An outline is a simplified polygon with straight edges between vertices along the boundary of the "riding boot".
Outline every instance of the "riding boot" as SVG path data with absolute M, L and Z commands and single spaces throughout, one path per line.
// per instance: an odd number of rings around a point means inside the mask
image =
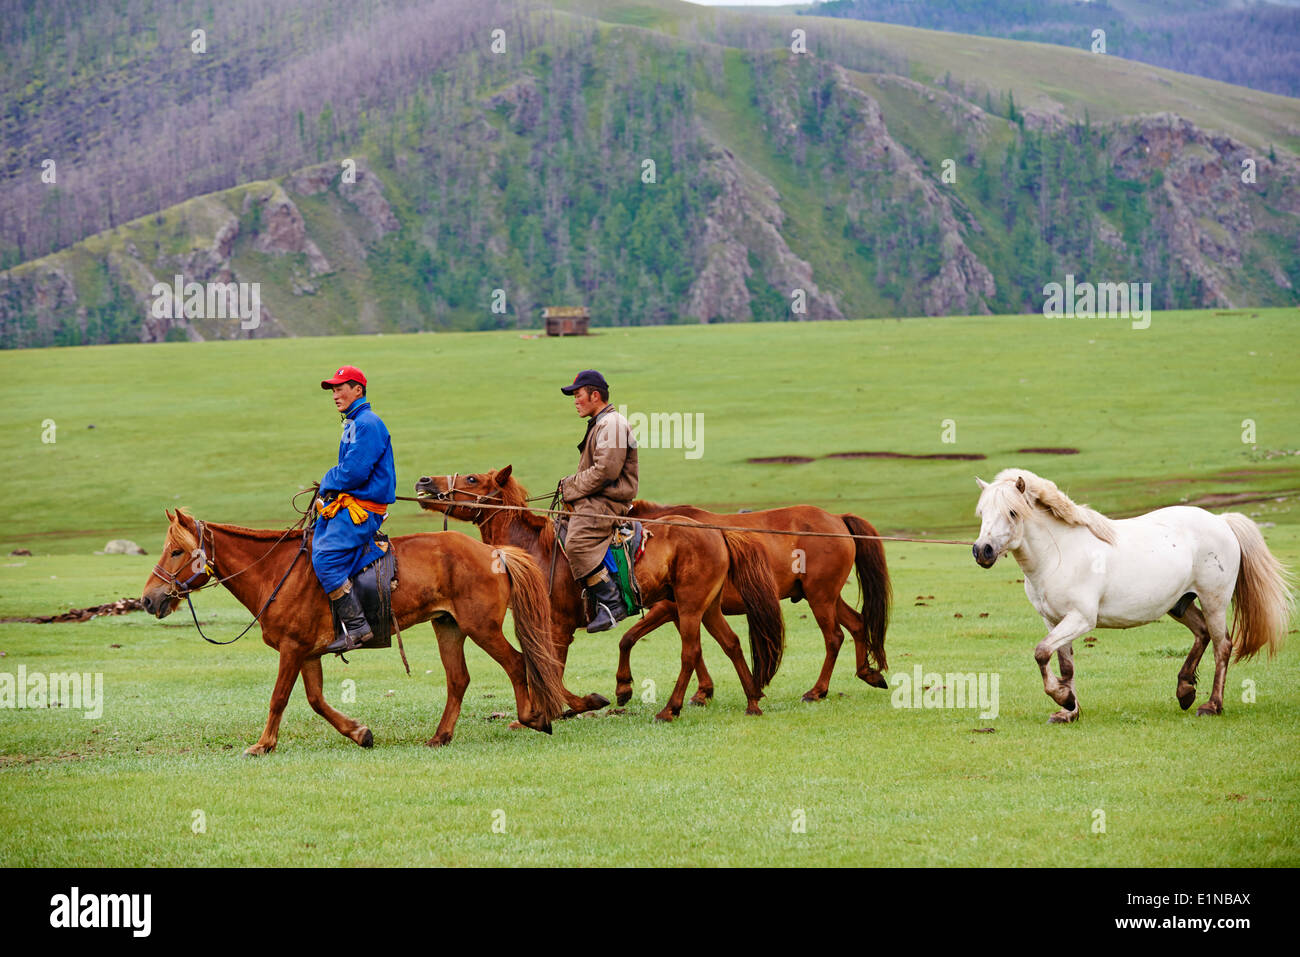
M 341 653 L 357 649 L 372 637 L 372 632 L 352 588 L 352 583 L 349 578 L 339 589 L 329 595 L 330 604 L 340 623 L 344 634 L 325 649 L 325 653 Z
M 587 633 L 596 633 L 610 629 L 617 622 L 627 617 L 628 613 L 618 586 L 610 577 L 603 565 L 596 572 L 587 578 L 587 585 L 596 607 L 595 615 L 586 627 Z

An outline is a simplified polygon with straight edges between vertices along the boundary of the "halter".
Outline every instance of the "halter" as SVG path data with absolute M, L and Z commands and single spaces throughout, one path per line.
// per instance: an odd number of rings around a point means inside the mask
M 203 563 L 201 568 L 184 581 L 180 581 L 179 575 L 163 568 L 160 561 L 153 567 L 153 574 L 162 580 L 169 588 L 167 594 L 170 599 L 188 598 L 189 594 L 215 583 L 211 581 L 211 575 L 218 574 L 213 563 L 213 559 L 209 559 L 203 543 L 207 529 L 201 520 L 195 519 L 199 557 Z M 192 584 L 202 576 L 208 579 L 196 588 Z M 215 556 L 215 539 L 213 539 L 213 552 Z
M 160 562 L 154 566 L 154 574 L 172 588 L 166 593 L 170 599 L 185 598 L 197 629 L 204 640 L 214 645 L 225 645 L 233 643 L 241 638 L 256 624 L 276 597 L 301 557 L 308 549 L 310 530 L 308 523 L 309 511 L 299 522 L 285 530 L 263 555 L 246 566 L 228 576 L 212 578 L 220 573 L 215 567 L 215 536 L 210 536 L 213 546 L 213 558 L 209 558 L 202 542 L 207 529 L 202 521 L 195 518 L 199 555 L 204 561 L 203 568 L 182 582 L 178 575 L 162 568 Z M 301 545 L 283 576 L 248 625 L 234 638 L 227 641 L 217 641 L 208 637 L 203 631 L 192 602 L 192 593 L 213 585 L 222 584 L 243 573 L 269 556 L 288 535 L 301 528 L 303 535 Z M 193 587 L 194 580 L 207 575 L 208 579 L 197 587 Z
M 458 492 L 467 495 L 473 495 L 470 491 L 456 488 L 456 481 L 460 473 L 452 473 L 446 477 L 447 481 L 447 491 L 435 490 L 433 494 L 434 499 L 451 503 L 448 510 L 444 510 L 444 531 L 448 531 L 448 520 L 450 513 L 450 509 L 462 505 L 467 507 L 481 504 L 500 495 L 502 490 L 498 488 L 490 494 L 478 493 L 471 502 L 457 503 L 453 496 Z M 484 509 L 480 507 L 476 511 L 475 515 L 465 520 L 479 526 L 484 518 Z

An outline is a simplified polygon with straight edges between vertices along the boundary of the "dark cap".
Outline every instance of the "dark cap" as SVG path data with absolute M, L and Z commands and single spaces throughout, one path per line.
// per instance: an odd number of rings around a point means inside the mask
M 338 369 L 334 376 L 321 382 L 321 389 L 330 389 L 334 386 L 350 381 L 355 381 L 363 387 L 367 385 L 367 381 L 361 370 L 353 366 L 345 366 Z
M 582 370 L 575 378 L 571 385 L 561 387 L 561 392 L 567 395 L 573 395 L 580 387 L 589 387 L 597 389 L 605 395 L 609 395 L 609 386 L 605 379 L 597 370 Z

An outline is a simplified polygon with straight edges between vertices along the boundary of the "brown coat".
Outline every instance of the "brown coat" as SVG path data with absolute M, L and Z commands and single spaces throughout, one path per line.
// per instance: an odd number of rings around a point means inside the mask
M 560 481 L 563 501 L 572 508 L 572 513 L 562 519 L 564 548 L 575 578 L 582 580 L 596 570 L 602 562 L 613 532 L 613 517 L 625 516 L 638 491 L 638 465 L 636 444 L 626 419 L 609 404 L 593 418 L 581 445 L 578 472 Z

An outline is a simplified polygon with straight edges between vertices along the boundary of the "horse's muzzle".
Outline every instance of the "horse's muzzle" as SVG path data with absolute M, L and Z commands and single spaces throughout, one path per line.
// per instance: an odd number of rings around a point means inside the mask
M 972 544 L 972 551 L 975 561 L 982 567 L 987 569 L 993 567 L 998 556 L 990 544 L 986 544 L 981 547 L 978 543 Z
M 449 493 L 437 487 L 437 478 L 426 476 L 420 478 L 415 484 L 415 491 L 418 498 L 436 501 L 446 501 L 449 497 Z
M 144 610 L 158 619 L 166 618 L 180 603 L 169 593 L 160 590 L 143 594 L 141 598 L 141 604 Z

